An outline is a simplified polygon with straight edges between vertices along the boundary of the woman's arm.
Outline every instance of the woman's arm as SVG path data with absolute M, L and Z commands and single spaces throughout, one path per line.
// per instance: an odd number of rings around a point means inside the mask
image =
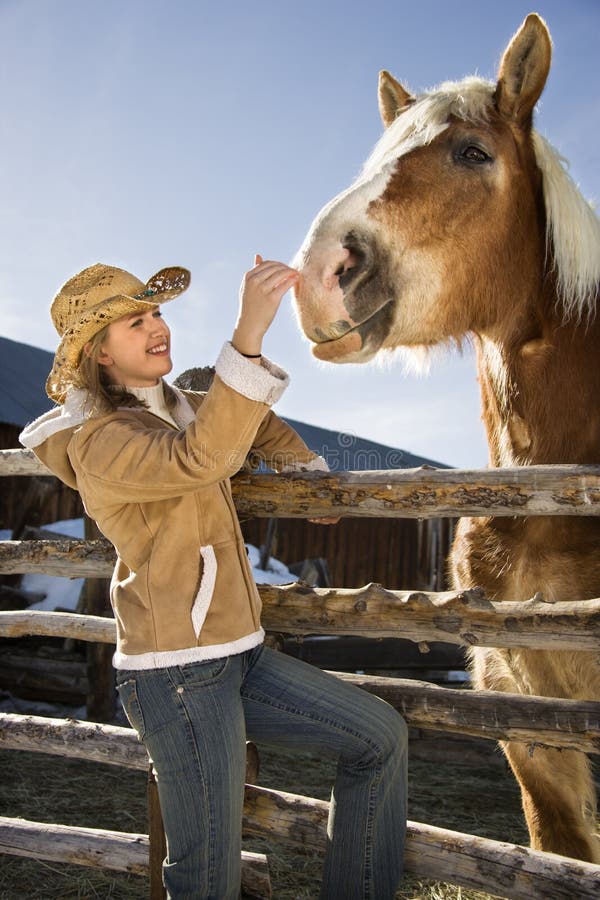
M 123 412 L 105 419 L 90 420 L 74 435 L 68 453 L 79 480 L 95 486 L 107 498 L 113 494 L 115 502 L 148 501 L 174 496 L 229 477 L 241 467 L 270 405 L 278 399 L 289 381 L 285 372 L 261 357 L 247 359 L 246 354 L 260 353 L 263 337 L 272 322 L 283 296 L 297 276 L 295 271 L 282 263 L 263 261 L 257 256 L 257 263 L 243 279 L 240 291 L 240 308 L 232 343 L 225 344 L 216 364 L 216 376 L 192 423 L 182 432 L 152 427 L 153 423 L 141 413 Z

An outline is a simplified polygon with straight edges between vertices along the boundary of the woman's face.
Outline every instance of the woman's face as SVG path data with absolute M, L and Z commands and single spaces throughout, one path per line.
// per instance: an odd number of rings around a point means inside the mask
M 148 387 L 157 384 L 159 379 L 172 370 L 172 363 L 170 353 L 170 331 L 163 319 L 159 308 L 142 313 L 129 314 L 111 323 L 108 327 L 107 339 L 103 341 L 98 358 L 98 363 L 104 366 L 111 383 L 132 387 Z

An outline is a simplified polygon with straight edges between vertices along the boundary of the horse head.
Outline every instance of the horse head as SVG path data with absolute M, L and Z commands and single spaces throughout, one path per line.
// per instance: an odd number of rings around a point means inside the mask
M 316 218 L 295 261 L 302 275 L 295 292 L 299 320 L 317 358 L 333 362 L 365 362 L 383 349 L 427 347 L 440 342 L 459 341 L 469 331 L 499 338 L 509 329 L 527 330 L 541 304 L 554 304 L 561 295 L 565 312 L 581 314 L 596 289 L 600 268 L 597 220 L 567 175 L 556 152 L 532 129 L 532 113 L 547 79 L 551 58 L 551 38 L 543 20 L 531 13 L 511 41 L 502 58 L 496 84 L 471 77 L 414 97 L 386 71 L 379 75 L 379 106 L 385 130 L 354 184 L 327 204 Z M 575 246 L 570 229 L 589 236 L 588 246 Z

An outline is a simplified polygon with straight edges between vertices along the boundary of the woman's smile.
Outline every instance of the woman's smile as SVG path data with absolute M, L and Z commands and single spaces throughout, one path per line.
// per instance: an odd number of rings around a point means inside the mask
M 104 366 L 112 383 L 132 387 L 147 387 L 157 384 L 160 378 L 171 372 L 172 364 L 170 354 L 170 331 L 159 310 L 155 308 L 143 313 L 134 313 L 109 324 L 107 340 L 102 344 L 102 351 L 97 361 Z
M 148 353 L 155 355 L 163 355 L 164 353 L 168 353 L 168 344 L 164 341 L 159 344 L 148 349 Z

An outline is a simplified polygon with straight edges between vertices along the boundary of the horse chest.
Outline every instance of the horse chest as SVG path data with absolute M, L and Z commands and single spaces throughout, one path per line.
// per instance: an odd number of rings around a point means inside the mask
M 490 599 L 523 601 L 540 592 L 548 602 L 588 599 L 600 595 L 600 566 L 597 550 L 600 539 L 600 523 L 595 520 L 577 520 L 565 518 L 539 518 L 533 519 L 460 519 L 451 556 L 451 569 L 454 586 L 458 588 L 481 586 Z

